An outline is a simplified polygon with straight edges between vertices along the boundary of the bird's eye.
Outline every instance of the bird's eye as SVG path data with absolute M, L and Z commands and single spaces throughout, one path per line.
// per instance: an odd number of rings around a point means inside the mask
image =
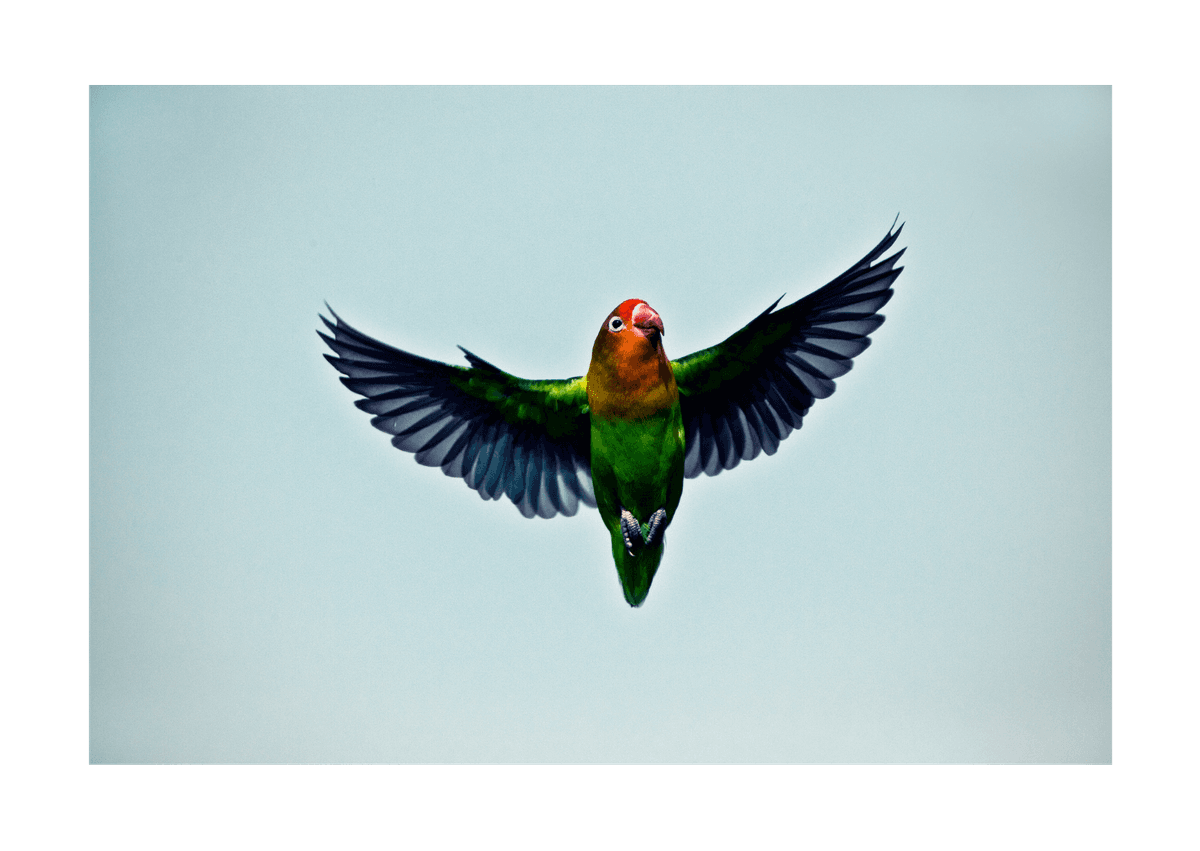
M 614 316 L 610 318 L 607 327 L 610 332 L 620 332 L 624 327 L 624 321 L 618 316 Z

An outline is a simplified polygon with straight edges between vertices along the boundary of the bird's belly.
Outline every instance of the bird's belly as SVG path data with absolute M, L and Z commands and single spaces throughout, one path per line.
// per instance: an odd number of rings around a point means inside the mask
M 673 515 L 682 488 L 684 445 L 682 421 L 677 407 L 642 420 L 608 420 L 598 417 L 592 418 L 592 471 L 598 505 L 603 515 L 617 515 L 622 507 L 629 510 L 644 523 L 655 510 L 666 507 L 668 515 Z

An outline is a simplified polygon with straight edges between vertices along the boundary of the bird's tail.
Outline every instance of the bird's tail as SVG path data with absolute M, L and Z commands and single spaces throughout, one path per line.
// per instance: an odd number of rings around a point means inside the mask
M 625 598 L 631 607 L 639 607 L 647 597 L 650 587 L 663 555 L 664 545 L 661 540 L 656 545 L 639 547 L 631 554 L 626 546 L 622 535 L 618 529 L 612 536 L 613 554 Z

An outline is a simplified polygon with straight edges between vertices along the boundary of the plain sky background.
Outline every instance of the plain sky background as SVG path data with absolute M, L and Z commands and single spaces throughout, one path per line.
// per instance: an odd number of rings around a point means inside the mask
M 92 762 L 1108 762 L 1112 760 L 1111 429 L 1111 89 L 1103 88 L 96 88 L 91 91 L 90 755 Z M 673 358 L 723 340 L 786 291 L 788 303 L 835 277 L 876 243 L 899 211 L 906 266 L 872 345 L 775 455 L 687 483 L 658 577 L 642 609 L 625 605 L 598 514 L 530 521 L 393 449 L 338 380 L 314 331 L 325 300 L 358 329 L 426 357 L 461 363 L 457 343 L 521 377 L 566 377 L 584 373 L 599 321 L 624 297 L 644 297 L 663 317 Z

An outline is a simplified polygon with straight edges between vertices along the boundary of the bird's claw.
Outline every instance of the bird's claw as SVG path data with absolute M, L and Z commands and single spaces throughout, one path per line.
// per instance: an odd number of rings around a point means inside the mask
M 647 524 L 648 528 L 644 536 L 644 542 L 646 546 L 653 546 L 659 543 L 662 539 L 664 533 L 666 520 L 666 513 L 664 508 L 660 508 L 651 515 Z
M 666 509 L 660 508 L 651 515 L 644 533 L 641 524 L 633 514 L 626 509 L 621 509 L 620 525 L 624 542 L 627 552 L 631 556 L 644 547 L 654 546 L 661 542 L 666 522 Z
M 635 553 L 635 548 L 640 549 L 643 543 L 640 524 L 634 515 L 626 509 L 621 509 L 620 525 L 627 553 L 632 557 Z

